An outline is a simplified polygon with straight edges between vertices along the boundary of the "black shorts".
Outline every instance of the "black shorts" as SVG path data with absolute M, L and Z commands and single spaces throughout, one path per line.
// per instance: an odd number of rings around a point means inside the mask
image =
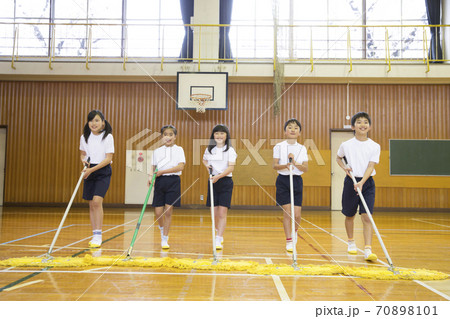
M 276 200 L 278 205 L 282 206 L 291 203 L 290 196 L 290 184 L 289 180 L 290 176 L 288 175 L 283 175 L 279 174 L 276 181 Z M 294 197 L 294 206 L 302 206 L 303 186 L 303 181 L 301 176 L 297 175 L 293 175 Z
M 83 200 L 92 200 L 94 196 L 99 196 L 104 198 L 109 187 L 111 178 L 112 170 L 110 165 L 108 165 L 90 174 L 87 179 L 84 180 L 83 193 Z M 91 164 L 90 167 L 94 167 L 98 164 Z
M 223 177 L 213 184 L 214 206 L 221 206 L 225 207 L 230 208 L 233 186 L 233 181 L 231 177 Z M 208 181 L 208 190 L 207 201 L 206 205 L 209 207 L 211 206 L 209 180 Z
M 180 207 L 181 203 L 181 196 L 180 175 L 174 175 L 164 176 L 164 175 L 156 178 L 154 188 L 155 186 L 152 207 L 159 207 L 169 205 L 176 207 Z
M 342 198 L 342 213 L 348 217 L 353 217 L 356 213 L 359 205 L 359 214 L 366 213 L 366 212 L 358 193 L 354 190 L 354 184 L 352 180 L 348 175 L 344 180 L 344 184 Z M 373 178 L 369 177 L 363 186 L 362 193 L 368 207 L 371 213 L 373 213 L 374 204 L 375 200 L 375 184 Z M 362 178 L 357 177 L 356 180 L 358 183 Z

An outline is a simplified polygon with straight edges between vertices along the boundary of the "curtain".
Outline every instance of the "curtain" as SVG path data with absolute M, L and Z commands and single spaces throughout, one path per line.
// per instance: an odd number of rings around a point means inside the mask
M 193 58 L 193 30 L 189 27 L 185 27 L 185 34 L 180 55 L 181 61 L 185 61 L 184 59 L 190 59 L 186 61 L 189 61 Z M 180 4 L 183 24 L 190 24 L 190 20 L 194 13 L 194 0 L 180 0 Z
M 219 59 L 231 59 L 232 57 L 231 49 L 231 45 L 229 37 L 229 31 L 230 27 L 220 27 L 219 40 Z M 231 20 L 233 0 L 220 0 L 219 23 L 222 24 L 230 24 Z M 228 62 L 233 62 L 231 61 L 225 61 Z
M 440 27 L 430 27 L 431 38 L 430 42 L 429 53 L 429 59 L 434 60 L 440 60 L 443 58 L 440 37 Z M 441 25 L 441 0 L 425 0 L 428 22 L 429 25 Z M 442 63 L 442 61 L 435 61 L 435 63 Z

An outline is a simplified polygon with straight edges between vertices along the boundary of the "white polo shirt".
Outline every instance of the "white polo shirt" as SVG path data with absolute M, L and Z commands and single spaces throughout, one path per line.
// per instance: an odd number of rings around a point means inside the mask
M 236 163 L 237 155 L 233 147 L 230 146 L 228 150 L 224 151 L 227 146 L 220 148 L 216 146 L 211 150 L 211 154 L 206 148 L 204 155 L 202 159 L 208 161 L 208 165 L 212 166 L 212 174 L 217 175 L 222 173 L 229 167 L 229 163 Z M 232 176 L 232 172 L 226 176 L 230 177 Z
M 279 164 L 284 165 L 289 163 L 288 155 L 291 153 L 294 155 L 294 161 L 298 163 L 308 162 L 308 157 L 307 152 L 305 147 L 297 142 L 294 144 L 289 144 L 286 140 L 275 145 L 273 149 L 273 158 L 279 159 Z M 293 175 L 301 175 L 304 173 L 294 166 L 293 169 Z M 281 170 L 277 170 L 280 175 L 289 175 L 289 169 L 285 169 Z
M 112 134 L 108 134 L 108 135 L 104 140 L 103 137 L 106 132 L 102 132 L 102 133 L 98 135 L 90 134 L 88 140 L 87 144 L 83 135 L 82 135 L 80 139 L 80 150 L 86 152 L 86 156 L 90 158 L 90 164 L 98 164 L 106 158 L 106 154 L 110 153 L 114 153 L 115 149 L 114 148 L 114 140 Z
M 168 147 L 164 145 L 158 148 L 153 152 L 152 165 L 156 166 L 158 170 L 164 170 L 172 168 L 176 166 L 180 163 L 186 163 L 185 156 L 183 148 L 174 144 L 173 146 Z M 182 173 L 181 171 L 173 173 L 163 174 L 163 176 L 177 175 L 181 175 Z
M 339 148 L 337 154 L 340 157 L 346 157 L 348 165 L 352 168 L 353 173 L 355 177 L 363 177 L 366 170 L 370 162 L 379 163 L 380 151 L 380 145 L 369 138 L 365 141 L 360 141 L 354 137 L 349 140 L 342 143 Z M 375 168 L 370 176 L 376 175 Z

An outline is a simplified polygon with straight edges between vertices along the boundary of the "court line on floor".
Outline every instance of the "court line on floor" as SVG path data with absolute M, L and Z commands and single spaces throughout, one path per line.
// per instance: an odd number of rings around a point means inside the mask
M 413 280 L 413 281 L 435 293 L 447 299 L 448 300 L 450 300 L 450 297 L 443 293 L 426 284 L 421 281 L 415 280 Z M 320 229 L 334 237 L 339 240 L 345 243 L 347 243 L 346 241 L 331 233 L 330 233 L 316 225 L 310 222 L 305 219 L 302 219 L 309 223 L 316 226 Z M 391 266 L 382 260 L 378 259 L 378 262 L 382 263 L 384 266 L 388 267 Z M 362 250 L 358 248 L 359 251 L 363 252 Z M 403 267 L 399 267 L 397 268 L 401 268 Z
M 58 230 L 56 229 L 58 228 L 54 229 L 39 233 L 27 236 L 17 239 L 6 242 L 0 244 L 0 246 L 12 243 L 18 241 L 34 237 L 51 232 Z M 62 229 L 74 226 L 76 224 L 71 224 L 73 225 L 70 225 L 62 227 Z
M 0 288 L 0 292 L 2 292 L 8 289 L 18 285 L 27 280 L 47 271 L 47 270 L 52 268 L 51 266 L 43 268 L 39 271 L 35 271 L 32 273 L 11 283 L 6 285 L 6 286 Z M 120 233 L 122 234 L 116 235 L 102 242 L 108 242 L 108 241 L 118 237 L 119 236 L 124 234 L 125 232 Z M 90 249 L 84 249 L 86 250 L 77 253 L 72 256 L 73 258 Z M 56 249 L 53 251 L 57 251 Z M 12 270 L 8 271 L 11 272 L 11 271 Z
M 16 285 L 12 287 L 4 289 L 3 291 L 9 292 L 10 291 L 18 289 L 31 285 L 45 281 L 41 279 L 40 280 L 30 281 L 32 282 L 27 282 L 22 284 Z
M 428 289 L 444 298 L 448 300 L 450 300 L 450 296 L 449 296 L 430 286 L 421 281 L 415 280 L 413 280 L 413 281 L 422 286 Z
M 412 218 L 412 220 L 424 223 L 435 225 L 442 227 L 450 228 L 450 226 L 446 225 L 444 225 L 436 223 L 430 222 L 420 219 Z
M 280 297 L 281 301 L 290 301 L 289 295 L 288 295 L 286 290 L 279 276 L 277 275 L 271 275 L 278 293 Z M 273 264 L 272 260 L 269 258 L 265 258 L 267 264 Z

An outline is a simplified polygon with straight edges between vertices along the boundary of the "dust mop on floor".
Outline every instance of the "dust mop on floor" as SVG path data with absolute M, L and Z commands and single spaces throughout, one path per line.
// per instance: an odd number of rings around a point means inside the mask
M 336 276 L 342 275 L 347 276 L 353 276 L 370 279 L 389 280 L 443 280 L 448 279 L 449 275 L 441 272 L 423 269 L 418 269 L 396 268 L 395 273 L 384 267 L 375 266 L 363 267 L 352 267 L 336 265 L 299 265 L 297 270 L 290 265 L 284 264 L 262 264 L 251 261 L 233 261 L 226 259 L 214 264 L 214 260 L 208 259 L 194 259 L 184 258 L 178 259 L 174 258 L 136 257 L 126 259 L 122 256 L 96 257 L 87 254 L 83 257 L 54 257 L 50 259 L 44 259 L 41 257 L 33 257 L 11 258 L 6 260 L 0 261 L 0 267 L 26 267 L 81 268 L 94 266 L 97 267 L 101 266 L 128 267 L 159 268 L 187 270 L 192 270 L 230 272 L 245 272 L 250 274 L 269 275 L 282 275 L 315 276 L 321 275 Z

